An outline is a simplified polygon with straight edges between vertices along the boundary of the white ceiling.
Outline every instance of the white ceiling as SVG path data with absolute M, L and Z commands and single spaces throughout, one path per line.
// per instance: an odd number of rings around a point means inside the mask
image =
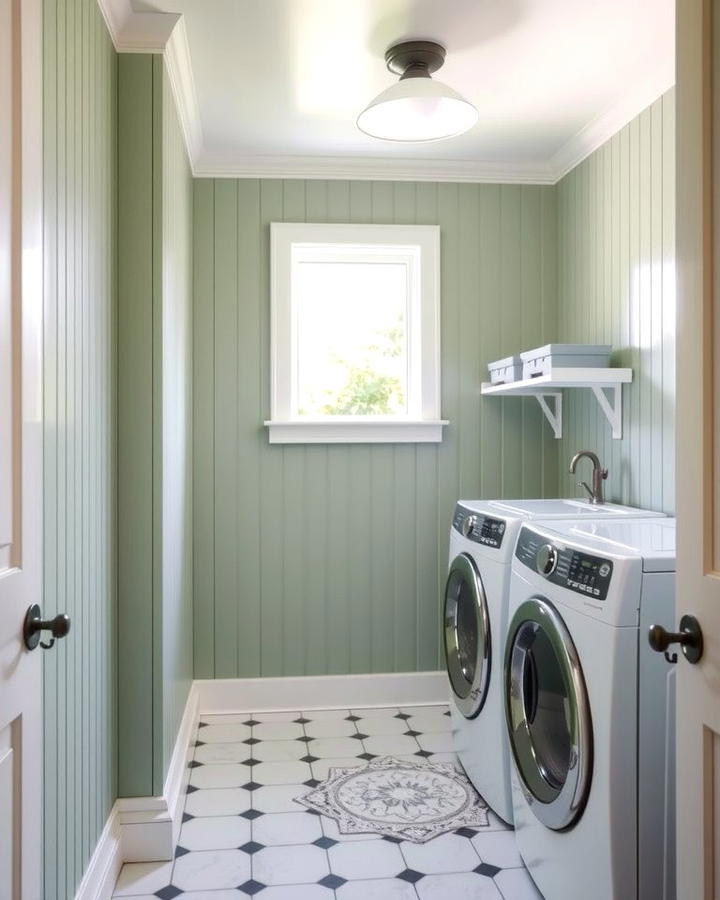
M 133 0 L 134 11 L 182 13 L 198 109 L 201 143 L 194 169 L 206 172 L 303 174 L 324 171 L 394 171 L 404 167 L 418 174 L 499 172 L 531 180 L 552 180 L 674 83 L 674 0 Z M 447 46 L 447 61 L 437 76 L 476 104 L 480 121 L 469 133 L 445 141 L 415 145 L 377 141 L 359 132 L 354 119 L 371 98 L 395 79 L 385 68 L 383 54 L 388 45 L 402 38 L 432 38 Z

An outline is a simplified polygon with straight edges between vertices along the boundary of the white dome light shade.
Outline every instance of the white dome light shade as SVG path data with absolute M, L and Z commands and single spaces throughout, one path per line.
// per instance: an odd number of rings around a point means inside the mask
M 370 136 L 386 140 L 408 142 L 434 141 L 458 135 L 472 128 L 479 118 L 476 108 L 450 87 L 428 77 L 413 77 L 404 79 L 392 85 L 376 97 L 358 117 L 357 122 L 359 129 Z

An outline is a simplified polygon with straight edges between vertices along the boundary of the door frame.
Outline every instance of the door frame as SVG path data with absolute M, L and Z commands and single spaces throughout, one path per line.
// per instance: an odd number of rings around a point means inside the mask
M 11 504 L 9 532 L 0 580 L 0 594 L 3 604 L 0 701 L 2 716 L 0 727 L 9 738 L 12 772 L 9 790 L 13 802 L 19 797 L 19 805 L 13 809 L 11 897 L 15 900 L 35 900 L 42 895 L 43 790 L 42 654 L 29 654 L 23 640 L 23 619 L 28 605 L 42 602 L 43 576 L 42 528 L 43 374 L 43 0 L 8 0 L 5 11 L 10 18 L 9 92 L 5 95 L 11 115 L 9 155 L 3 162 L 10 174 L 8 201 L 10 215 L 7 235 L 11 362 L 9 381 L 11 451 L 4 461 L 10 474 Z

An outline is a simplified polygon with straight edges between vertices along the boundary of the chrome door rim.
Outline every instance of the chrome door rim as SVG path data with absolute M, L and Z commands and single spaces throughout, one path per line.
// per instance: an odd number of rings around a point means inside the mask
M 449 568 L 445 592 L 444 621 L 444 638 L 447 670 L 457 707 L 467 719 L 478 715 L 486 699 L 490 670 L 491 641 L 487 599 L 479 572 L 471 556 L 465 552 L 454 558 Z M 462 673 L 462 665 L 459 658 L 457 632 L 457 617 L 459 593 L 453 587 L 462 583 L 469 585 L 474 601 L 473 605 L 478 636 L 478 643 L 473 680 L 468 682 Z
M 540 597 L 532 597 L 519 607 L 510 624 L 506 646 L 504 673 L 505 712 L 509 738 L 516 773 L 520 779 L 525 797 L 536 818 L 550 829 L 561 830 L 570 827 L 582 813 L 589 792 L 592 769 L 592 727 L 588 696 L 577 651 L 570 635 L 560 615 L 550 602 Z M 538 629 L 542 629 L 553 650 L 560 669 L 570 702 L 570 761 L 563 785 L 554 784 L 537 756 L 527 718 L 527 700 L 524 681 L 525 665 L 531 641 Z

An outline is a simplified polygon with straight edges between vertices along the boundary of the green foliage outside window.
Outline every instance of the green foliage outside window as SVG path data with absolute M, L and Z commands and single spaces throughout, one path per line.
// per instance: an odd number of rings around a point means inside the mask
M 402 355 L 405 332 L 403 322 L 380 334 L 380 342 L 369 346 L 362 365 L 353 365 L 340 360 L 347 368 L 347 381 L 332 402 L 325 405 L 322 412 L 326 415 L 389 415 L 403 410 L 405 402 L 404 390 L 400 378 L 383 372 L 382 359 L 396 359 Z

